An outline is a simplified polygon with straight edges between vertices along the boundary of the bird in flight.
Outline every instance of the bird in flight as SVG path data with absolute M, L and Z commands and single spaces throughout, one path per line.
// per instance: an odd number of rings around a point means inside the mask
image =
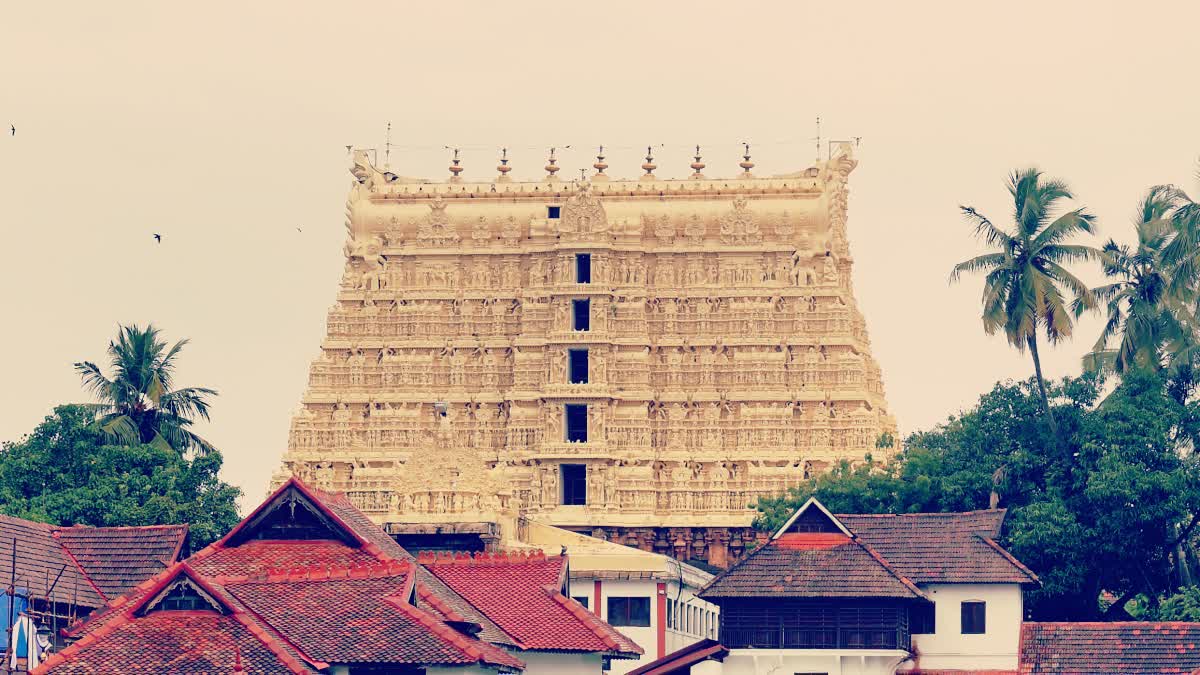
M 162 238 L 160 234 L 158 233 L 154 233 L 153 236 L 156 242 L 157 243 L 161 243 Z
M 296 229 L 297 231 L 302 233 L 302 228 L 297 226 Z

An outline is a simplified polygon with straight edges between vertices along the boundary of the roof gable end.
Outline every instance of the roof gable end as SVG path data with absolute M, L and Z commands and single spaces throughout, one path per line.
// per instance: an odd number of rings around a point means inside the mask
M 815 497 L 811 497 L 772 535 L 771 540 L 777 539 L 783 534 L 793 532 L 839 532 L 852 539 L 854 534 Z

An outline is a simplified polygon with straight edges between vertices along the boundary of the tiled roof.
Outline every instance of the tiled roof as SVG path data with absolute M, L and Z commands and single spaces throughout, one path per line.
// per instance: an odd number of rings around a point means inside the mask
M 428 613 L 405 602 L 412 568 L 406 564 L 400 572 L 390 568 L 380 573 L 348 571 L 349 576 L 333 576 L 322 579 L 269 578 L 253 581 L 226 581 L 224 587 L 290 642 L 301 647 L 305 654 L 324 662 L 349 663 L 454 664 L 482 663 L 520 668 L 525 665 L 499 648 L 463 635 Z
M 577 602 L 562 595 L 560 591 L 564 580 L 566 558 L 562 556 L 547 557 L 540 553 L 530 555 L 514 554 L 440 554 L 423 553 L 417 560 L 453 590 L 494 621 L 503 630 L 514 638 L 521 649 L 587 652 L 597 652 L 630 657 L 643 653 L 638 645 L 599 619 Z
M 1200 623 L 1165 622 L 1080 623 L 1025 623 L 1022 627 L 1019 668 L 1021 674 L 1089 675 L 1101 673 L 1119 673 L 1123 675 L 1146 675 L 1164 673 L 1189 673 L 1200 667 Z
M 1005 514 L 1005 510 L 985 510 L 959 513 L 929 513 L 892 515 L 840 514 L 835 516 L 860 539 L 878 552 L 899 572 L 916 583 L 1037 583 L 1037 577 L 996 543 Z
M 148 675 L 160 675 L 232 673 L 239 658 L 248 673 L 276 674 L 317 673 L 310 666 L 301 663 L 299 671 L 291 668 L 262 642 L 244 625 L 233 617 L 209 611 L 174 611 L 153 613 L 135 620 L 114 621 L 111 631 L 87 644 L 84 639 L 55 656 L 33 672 L 60 675 L 106 675 L 135 672 Z
M 9 580 L 12 573 L 12 547 L 15 539 L 17 566 L 18 587 L 25 587 L 35 596 L 45 596 L 47 588 L 61 571 L 62 575 L 50 595 L 54 601 L 79 605 L 90 608 L 98 607 L 104 604 L 105 599 L 91 581 L 66 553 L 59 542 L 53 536 L 54 526 L 7 516 L 0 516 L 0 579 Z
M 678 673 L 690 672 L 691 667 L 697 664 L 710 659 L 721 661 L 727 656 L 729 650 L 716 641 L 709 639 L 702 639 L 692 644 L 630 671 L 627 675 L 672 675 Z
M 136 585 L 161 572 L 176 561 L 183 547 L 188 531 L 187 525 L 163 525 L 165 526 L 94 528 L 77 526 L 56 529 L 54 535 L 71 556 L 106 597 L 113 598 L 120 596 Z
M 200 575 L 183 563 L 177 563 L 160 574 L 138 585 L 128 594 L 112 600 L 89 620 L 77 641 L 53 655 L 34 671 L 34 675 L 80 673 L 99 675 L 120 672 L 159 674 L 233 672 L 233 666 L 240 659 L 243 665 L 251 664 L 252 672 L 303 674 L 316 673 L 328 665 L 307 658 L 248 612 L 245 607 L 216 582 Z M 219 604 L 221 610 L 157 611 L 142 613 L 152 598 L 180 578 L 185 576 Z
M 27 588 L 35 598 L 44 597 L 49 586 L 53 585 L 50 595 L 55 602 L 69 603 L 88 608 L 100 607 L 110 598 L 117 597 L 133 586 L 160 572 L 176 561 L 187 533 L 186 525 L 102 528 L 79 526 L 61 527 L 0 515 L 0 578 L 8 579 L 11 573 L 12 547 L 15 538 L 18 586 Z
M 271 540 L 252 540 L 231 548 L 222 547 L 204 551 L 188 559 L 189 564 L 202 574 L 208 575 L 243 576 L 263 574 L 276 569 L 291 569 L 333 565 L 345 567 L 379 562 L 380 558 L 360 548 L 352 548 L 338 541 L 320 540 L 287 541 Z
M 729 597 L 853 598 L 860 597 L 882 597 L 906 599 L 923 599 L 924 595 L 908 580 L 891 567 L 881 556 L 860 542 L 843 534 L 821 533 L 785 533 L 773 539 L 708 584 L 699 594 L 703 598 Z

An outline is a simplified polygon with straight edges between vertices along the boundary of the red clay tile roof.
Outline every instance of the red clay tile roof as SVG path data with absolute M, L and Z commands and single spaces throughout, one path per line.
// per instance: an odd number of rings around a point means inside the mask
M 628 672 L 627 675 L 673 675 L 679 673 L 688 673 L 693 665 L 709 659 L 723 661 L 729 650 L 716 641 L 709 639 L 703 639 Z
M 519 668 L 525 664 L 498 648 L 463 635 L 428 613 L 406 603 L 412 567 L 405 565 L 403 571 L 387 569 L 380 573 L 348 571 L 349 576 L 314 579 L 267 578 L 262 580 L 226 581 L 224 587 L 290 642 L 300 646 L 304 653 L 323 662 L 346 663 L 451 664 L 481 663 Z
M 1164 673 L 1188 673 L 1200 667 L 1200 623 L 1166 622 L 1126 622 L 1094 623 L 1081 622 L 1077 623 L 1025 623 L 1022 627 L 1019 667 L 1020 674 L 1086 675 L 1116 673 L 1123 675 L 1146 675 Z
M 244 666 L 247 661 L 264 673 L 289 673 L 295 675 L 315 673 L 328 665 L 304 657 L 290 644 L 245 610 L 244 606 L 217 583 L 200 575 L 183 563 L 177 563 L 159 575 L 140 584 L 127 595 L 114 599 L 87 621 L 78 641 L 55 654 L 33 671 L 34 675 L 69 673 L 107 674 L 117 672 L 134 672 L 154 674 L 231 672 L 239 653 Z M 181 576 L 185 576 L 221 604 L 221 611 L 155 611 L 141 614 L 150 600 Z
M 27 588 L 34 597 L 44 597 L 48 585 L 54 585 L 50 598 L 56 602 L 71 603 L 88 608 L 96 608 L 140 582 L 161 572 L 176 561 L 187 533 L 185 525 L 113 528 L 61 527 L 0 515 L 0 578 L 8 579 L 11 573 L 12 545 L 16 541 L 18 587 Z M 56 586 L 53 580 L 61 573 Z
M 547 557 L 540 553 L 531 555 L 513 554 L 445 554 L 437 555 L 425 553 L 417 559 L 420 563 L 514 638 L 521 649 L 604 653 L 624 657 L 633 657 L 644 652 L 637 644 L 602 621 L 577 602 L 559 593 L 564 580 L 566 558 L 562 556 Z
M 266 573 L 273 570 L 303 568 L 332 565 L 346 567 L 379 562 L 380 558 L 359 548 L 351 548 L 338 541 L 322 540 L 283 541 L 277 540 L 251 540 L 234 547 L 212 549 L 188 559 L 189 564 L 202 574 L 213 576 L 247 576 Z
M 995 543 L 1005 515 L 1005 510 L 984 510 L 958 513 L 882 514 L 840 514 L 835 516 L 861 540 L 877 551 L 900 573 L 917 583 L 1037 583 L 1037 576 Z
M 881 597 L 907 599 L 923 599 L 924 595 L 907 579 L 890 566 L 880 555 L 859 541 L 840 534 L 822 533 L 784 533 L 756 550 L 748 557 L 712 580 L 699 594 L 703 598 L 736 597 L 852 598 L 861 597 Z
M 111 631 L 86 646 L 83 640 L 53 656 L 33 673 L 53 673 L 57 675 L 107 675 L 133 672 L 156 675 L 232 673 L 239 653 L 242 664 L 251 673 L 275 674 L 316 673 L 310 666 L 302 664 L 300 671 L 289 667 L 245 626 L 233 617 L 207 611 L 162 611 L 130 621 L 115 621 Z
M 56 529 L 54 535 L 91 580 L 107 598 L 115 598 L 125 593 L 138 584 L 159 573 L 177 561 L 188 533 L 188 525 L 163 525 L 165 526 L 93 528 L 76 526 Z

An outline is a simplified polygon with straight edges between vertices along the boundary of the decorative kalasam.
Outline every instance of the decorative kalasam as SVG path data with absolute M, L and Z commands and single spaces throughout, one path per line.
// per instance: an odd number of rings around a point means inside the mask
M 347 209 L 346 271 L 299 411 L 293 420 L 279 481 L 291 472 L 325 489 L 345 491 L 357 506 L 394 532 L 475 532 L 489 545 L 503 544 L 523 516 L 682 558 L 724 565 L 750 542 L 754 499 L 780 492 L 839 460 L 887 459 L 896 431 L 861 313 L 854 302 L 847 230 L 847 177 L 857 164 L 848 145 L 836 145 L 830 159 L 798 173 L 757 178 L 746 165 L 736 179 L 705 178 L 663 180 L 649 172 L 635 180 L 616 180 L 602 173 L 572 184 L 550 174 L 540 182 L 515 182 L 504 159 L 495 182 L 433 182 L 381 172 L 357 151 Z M 586 312 L 586 331 L 575 317 Z

